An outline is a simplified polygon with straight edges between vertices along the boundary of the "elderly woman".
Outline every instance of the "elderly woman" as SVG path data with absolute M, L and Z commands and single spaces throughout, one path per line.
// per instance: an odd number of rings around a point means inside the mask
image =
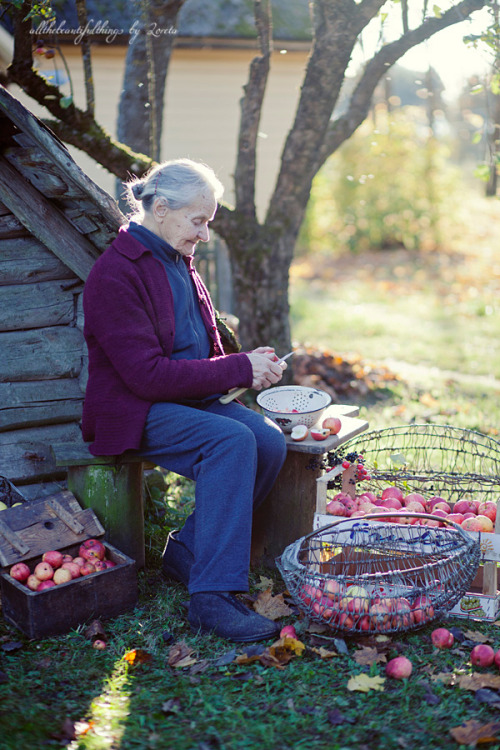
M 234 401 L 223 405 L 218 398 L 233 387 L 265 388 L 280 381 L 285 364 L 278 364 L 274 349 L 264 346 L 247 353 L 224 354 L 209 294 L 192 263 L 197 242 L 209 240 L 209 222 L 213 219 L 223 188 L 210 168 L 186 159 L 167 162 L 151 170 L 147 175 L 128 184 L 129 198 L 137 213 L 93 266 L 84 289 L 85 334 L 89 355 L 89 376 L 82 421 L 83 434 L 95 455 L 116 455 L 131 449 L 160 466 L 196 481 L 195 508 L 181 530 L 170 533 L 161 562 L 165 576 L 187 585 L 190 595 L 188 619 L 193 631 L 210 632 L 237 642 L 260 640 L 276 636 L 276 624 L 243 606 L 233 593 L 247 591 L 253 511 L 269 492 L 286 457 L 284 435 L 270 420 Z

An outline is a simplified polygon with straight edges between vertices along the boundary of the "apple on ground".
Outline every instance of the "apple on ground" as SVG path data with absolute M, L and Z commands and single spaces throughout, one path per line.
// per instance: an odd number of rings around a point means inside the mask
M 82 543 L 79 549 L 79 556 L 84 558 L 86 560 L 92 562 L 96 559 L 102 560 L 105 556 L 106 549 L 103 543 L 96 539 L 91 538 Z
M 496 666 L 500 668 L 500 649 L 495 652 L 494 662 Z
M 9 572 L 11 577 L 19 582 L 23 582 L 27 581 L 28 577 L 30 576 L 31 572 L 27 564 L 23 562 L 19 562 L 14 564 L 11 568 Z
M 54 570 L 50 564 L 42 561 L 35 566 L 34 573 L 37 578 L 41 581 L 47 580 L 53 578 Z
M 42 561 L 50 564 L 53 569 L 59 568 L 63 562 L 63 555 L 60 551 L 54 550 L 50 550 L 43 553 L 42 557 Z
M 493 648 L 486 644 L 477 644 L 472 650 L 470 655 L 471 663 L 476 666 L 487 667 L 492 666 L 495 660 L 495 652 Z
M 387 664 L 385 670 L 388 677 L 395 679 L 408 679 L 412 672 L 412 664 L 410 660 L 403 656 L 399 656 L 390 660 Z
M 286 625 L 281 629 L 280 634 L 280 638 L 287 637 L 289 637 L 297 639 L 297 634 L 294 625 Z
M 104 640 L 100 639 L 95 639 L 92 645 L 94 649 L 99 650 L 104 650 L 106 647 L 106 643 Z
M 452 647 L 454 643 L 454 636 L 448 629 L 444 628 L 436 628 L 431 634 L 431 639 L 434 646 L 441 649 L 447 649 Z

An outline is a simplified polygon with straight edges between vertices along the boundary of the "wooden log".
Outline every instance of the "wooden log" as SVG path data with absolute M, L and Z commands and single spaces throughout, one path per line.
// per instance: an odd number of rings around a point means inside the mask
M 20 220 L 24 226 L 83 280 L 86 279 L 99 253 L 95 247 L 72 226 L 58 209 L 32 186 L 28 183 L 4 157 L 0 156 L 0 198 Z
M 31 284 L 16 284 L 0 287 L 0 330 L 5 331 L 23 330 L 43 327 L 67 325 L 73 322 L 75 315 L 75 299 L 76 287 L 69 281 L 65 283 L 60 281 L 48 281 Z M 81 280 L 76 280 L 81 286 Z
M 19 486 L 26 484 L 47 481 L 63 480 L 67 476 L 63 467 L 56 467 L 50 446 L 54 443 L 68 442 L 81 439 L 81 432 L 78 423 L 67 423 L 69 424 L 48 425 L 41 427 L 23 429 L 0 433 L 0 474 L 8 478 L 14 485 Z
M 5 238 L 13 238 L 26 236 L 28 233 L 26 229 L 19 219 L 13 215 L 11 211 L 7 214 L 2 214 L 0 217 L 0 239 Z
M 12 331 L 0 333 L 0 350 L 3 354 L 0 358 L 0 382 L 14 382 L 34 380 L 45 380 L 78 376 L 82 366 L 83 338 L 82 333 L 76 328 L 65 326 L 56 326 L 29 331 Z
M 61 279 L 74 279 L 74 273 L 62 261 L 35 238 L 30 236 L 2 239 L 1 228 L 0 229 L 0 285 L 19 284 Z M 22 228 L 25 235 L 27 230 Z
M 35 146 L 23 147 L 16 146 L 5 149 L 4 154 L 6 158 L 24 178 L 28 181 L 47 198 L 68 197 L 76 197 L 79 191 L 73 190 L 57 171 L 57 166 L 52 159 L 48 158 L 41 149 Z
M 32 382 L 17 382 L 0 383 L 0 431 L 18 429 L 23 427 L 58 423 L 70 421 L 78 421 L 81 417 L 83 394 L 80 388 L 78 379 L 72 378 L 36 381 Z

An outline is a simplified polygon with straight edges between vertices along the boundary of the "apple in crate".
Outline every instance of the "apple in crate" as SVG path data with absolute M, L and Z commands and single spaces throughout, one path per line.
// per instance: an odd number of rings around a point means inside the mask
M 56 584 L 55 584 L 53 579 L 47 579 L 47 580 L 40 582 L 38 587 L 36 590 L 37 592 L 41 592 L 47 589 L 54 588 Z
M 56 585 L 59 585 L 63 583 L 66 583 L 72 580 L 72 576 L 70 570 L 61 567 L 54 572 L 53 580 Z
M 96 560 L 102 560 L 105 556 L 106 551 L 103 543 L 98 540 L 94 539 L 89 539 L 82 543 L 79 549 L 79 556 L 90 562 L 94 562 Z
M 96 570 L 95 566 L 92 562 L 88 561 L 86 561 L 80 568 L 80 572 L 81 576 L 88 575 L 95 572 Z
M 22 562 L 14 564 L 11 568 L 9 572 L 10 576 L 14 579 L 20 582 L 26 582 L 31 573 L 29 566 Z
M 81 576 L 80 569 L 79 565 L 72 561 L 73 562 L 65 562 L 61 567 L 61 569 L 69 570 L 72 580 Z
M 26 582 L 27 587 L 32 591 L 36 591 L 40 585 L 41 583 L 40 579 L 35 575 L 31 573 Z
M 47 580 L 53 578 L 54 570 L 50 564 L 42 561 L 35 566 L 34 573 L 37 578 L 41 581 Z
M 60 552 L 55 550 L 51 550 L 45 552 L 42 556 L 42 561 L 48 563 L 53 569 L 57 569 L 62 565 L 63 561 L 63 554 Z

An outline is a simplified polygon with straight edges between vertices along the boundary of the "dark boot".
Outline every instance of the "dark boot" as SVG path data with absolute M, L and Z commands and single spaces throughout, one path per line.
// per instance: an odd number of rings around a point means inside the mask
M 190 573 L 194 560 L 192 552 L 181 542 L 177 538 L 178 529 L 169 533 L 162 557 L 162 571 L 164 576 L 169 579 L 182 583 L 187 587 L 189 583 Z
M 280 629 L 274 622 L 254 612 L 241 603 L 236 597 L 227 592 L 198 592 L 191 595 L 188 617 L 192 632 L 213 633 L 222 638 L 236 642 L 248 642 L 264 640 L 277 637 Z

